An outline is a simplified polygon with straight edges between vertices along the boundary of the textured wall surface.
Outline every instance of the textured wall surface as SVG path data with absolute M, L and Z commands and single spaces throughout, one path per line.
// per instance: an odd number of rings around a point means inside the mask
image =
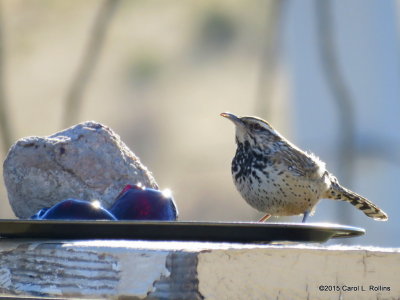
M 332 299 L 398 299 L 400 295 L 400 287 L 398 283 L 400 276 L 400 249 L 392 249 L 357 247 L 331 247 L 296 245 L 261 245 L 217 243 L 177 242 L 117 241 L 104 240 L 82 241 L 35 241 L 2 239 L 0 243 L 0 296 L 9 295 L 58 297 L 107 298 L 130 297 L 137 299 Z

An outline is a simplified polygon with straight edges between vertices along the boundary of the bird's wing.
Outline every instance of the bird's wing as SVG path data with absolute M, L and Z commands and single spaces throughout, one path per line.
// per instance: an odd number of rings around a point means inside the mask
M 280 148 L 281 151 L 275 153 L 275 159 L 283 164 L 287 167 L 287 171 L 294 176 L 300 176 L 305 177 L 311 179 L 316 179 L 321 176 L 321 171 L 325 171 L 325 167 L 323 163 L 319 161 L 319 159 L 310 154 L 308 154 L 302 151 L 295 146 L 284 143 Z M 323 167 L 323 170 L 320 168 Z

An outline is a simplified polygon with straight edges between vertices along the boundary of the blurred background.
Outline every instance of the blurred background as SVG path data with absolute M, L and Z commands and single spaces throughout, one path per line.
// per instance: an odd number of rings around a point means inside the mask
M 333 241 L 339 243 L 400 247 L 399 194 L 397 190 L 400 177 L 400 99 L 399 23 L 400 3 L 396 1 L 362 0 L 343 1 L 243 0 L 230 1 L 214 0 L 201 1 L 155 0 L 142 1 L 116 0 L 57 1 L 39 0 L 0 0 L 0 150 L 2 161 L 6 157 L 8 148 L 19 138 L 32 135 L 45 136 L 85 120 L 96 120 L 112 128 L 153 173 L 160 187 L 172 189 L 183 220 L 230 221 L 254 221 L 262 215 L 248 206 L 235 190 L 231 177 L 230 164 L 235 151 L 233 124 L 218 116 L 225 110 L 240 115 L 255 115 L 265 118 L 284 135 L 300 147 L 319 156 L 344 185 L 369 198 L 389 214 L 389 222 L 377 222 L 365 216 L 349 204 L 323 199 L 308 222 L 333 222 L 366 228 L 367 234 L 361 238 Z M 15 218 L 9 205 L 3 183 L 0 187 L 0 218 Z M 299 216 L 270 220 L 296 222 L 302 221 Z

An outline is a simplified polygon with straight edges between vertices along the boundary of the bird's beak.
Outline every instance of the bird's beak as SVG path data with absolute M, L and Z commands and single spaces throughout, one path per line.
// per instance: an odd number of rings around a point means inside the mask
M 224 112 L 225 113 L 221 113 L 220 116 L 224 117 L 230 120 L 231 121 L 236 125 L 243 125 L 243 121 L 240 118 L 235 115 L 230 113 Z

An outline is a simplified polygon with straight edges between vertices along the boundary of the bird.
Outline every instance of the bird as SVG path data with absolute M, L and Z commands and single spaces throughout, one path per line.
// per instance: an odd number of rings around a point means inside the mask
M 232 177 L 237 190 L 248 204 L 255 209 L 265 214 L 258 222 L 263 222 L 272 216 L 286 216 L 303 215 L 302 223 L 305 223 L 309 215 L 313 214 L 316 206 L 320 199 L 330 199 L 348 202 L 363 212 L 367 216 L 379 221 L 389 220 L 387 214 L 366 198 L 341 185 L 335 176 L 326 169 L 326 164 L 313 154 L 302 150 L 287 139 L 276 130 L 266 121 L 258 117 L 250 116 L 240 117 L 228 112 L 219 114 L 232 121 L 236 130 L 235 138 L 237 147 L 231 166 Z

